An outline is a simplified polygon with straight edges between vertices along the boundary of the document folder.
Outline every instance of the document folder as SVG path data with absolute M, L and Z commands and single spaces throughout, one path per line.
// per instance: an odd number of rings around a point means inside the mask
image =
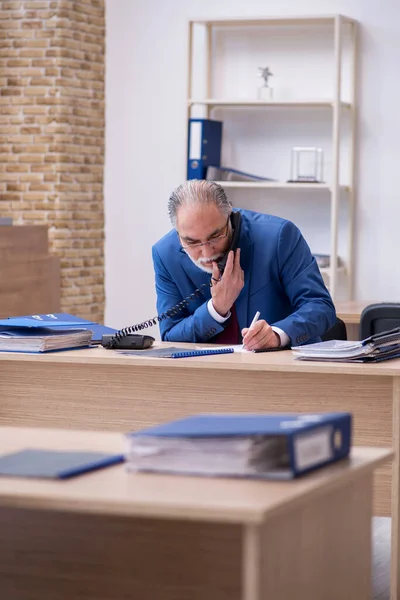
M 65 479 L 95 470 L 123 462 L 124 458 L 123 455 L 83 451 L 62 451 L 29 448 L 5 455 L 0 456 L 0 476 L 11 476 L 40 478 Z
M 165 472 L 209 476 L 222 476 L 279 479 L 290 479 L 348 456 L 351 444 L 352 417 L 350 413 L 281 414 L 219 414 L 197 415 L 162 425 L 127 434 L 128 447 L 126 456 L 128 469 L 135 471 Z
M 188 144 L 188 158 L 187 179 L 205 179 L 207 167 L 211 165 L 220 166 L 221 154 L 222 132 L 222 122 L 209 119 L 189 119 Z
M 296 346 L 292 347 L 292 351 L 296 359 L 303 360 L 344 362 L 379 362 L 400 357 L 400 326 L 393 329 L 373 335 L 360 341 L 331 340 L 302 346 Z
M 92 331 L 92 343 L 100 343 L 103 334 L 114 334 L 118 330 L 66 313 L 31 315 L 16 317 L 10 317 L 6 319 L 0 320 L 0 331 L 5 329 L 21 327 L 30 328 L 40 328 L 55 329 L 59 328 L 86 329 Z

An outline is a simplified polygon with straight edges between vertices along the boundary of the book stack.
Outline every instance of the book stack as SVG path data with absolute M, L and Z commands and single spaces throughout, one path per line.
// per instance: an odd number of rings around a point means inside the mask
M 291 479 L 312 470 L 346 457 L 350 452 L 352 416 L 348 413 L 312 414 L 276 414 L 198 415 L 140 431 L 126 434 L 127 443 L 126 462 L 128 470 L 136 472 L 147 472 L 268 479 Z
M 302 360 L 340 362 L 379 362 L 391 359 L 400 358 L 400 327 L 399 327 L 371 336 L 361 341 L 355 341 L 333 340 L 301 346 L 296 346 L 292 347 L 292 351 L 296 359 Z

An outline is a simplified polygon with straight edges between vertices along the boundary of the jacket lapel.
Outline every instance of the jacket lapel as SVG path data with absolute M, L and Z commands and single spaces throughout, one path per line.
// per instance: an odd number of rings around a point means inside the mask
M 240 239 L 241 257 L 240 261 L 242 269 L 244 270 L 244 286 L 236 302 L 236 309 L 240 330 L 246 327 L 248 327 L 254 315 L 250 319 L 249 310 L 249 300 L 250 280 L 253 251 L 253 244 L 250 240 L 246 232 L 242 230 L 242 234 Z

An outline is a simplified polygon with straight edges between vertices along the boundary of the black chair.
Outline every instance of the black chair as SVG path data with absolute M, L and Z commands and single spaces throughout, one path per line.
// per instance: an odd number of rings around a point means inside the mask
M 364 339 L 372 335 L 395 328 L 400 326 L 400 303 L 378 303 L 369 305 L 362 311 L 360 318 L 360 340 Z
M 321 336 L 322 341 L 337 340 L 347 340 L 347 332 L 345 323 L 337 316 L 336 322 L 326 333 Z

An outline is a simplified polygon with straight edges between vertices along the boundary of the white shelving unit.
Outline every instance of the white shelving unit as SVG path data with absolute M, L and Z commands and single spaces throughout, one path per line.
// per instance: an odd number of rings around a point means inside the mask
M 354 270 L 354 228 L 355 206 L 355 182 L 354 171 L 356 136 L 356 81 L 357 59 L 357 22 L 343 15 L 330 15 L 326 16 L 313 16 L 231 19 L 189 20 L 189 43 L 187 109 L 187 115 L 190 119 L 194 107 L 202 105 L 206 118 L 212 118 L 213 108 L 230 107 L 236 111 L 247 110 L 269 111 L 277 108 L 286 110 L 297 109 L 311 110 L 316 109 L 326 109 L 331 120 L 332 166 L 332 173 L 329 181 L 325 183 L 288 183 L 284 181 L 220 182 L 225 188 L 234 188 L 272 190 L 287 190 L 292 193 L 306 190 L 313 194 L 322 193 L 322 197 L 328 197 L 330 201 L 330 268 L 320 269 L 335 301 L 339 274 L 344 272 L 346 280 L 346 295 L 349 300 L 353 299 Z M 333 56 L 332 97 L 327 98 L 289 99 L 281 98 L 268 101 L 264 100 L 235 98 L 231 97 L 221 98 L 215 97 L 212 82 L 216 48 L 212 47 L 215 30 L 227 27 L 245 29 L 251 34 L 252 29 L 263 27 L 268 31 L 275 27 L 319 27 L 328 26 L 332 37 Z M 204 29 L 204 44 L 203 76 L 205 80 L 205 97 L 198 97 L 193 93 L 194 73 L 194 29 L 198 25 Z M 339 204 L 342 195 L 348 203 L 348 236 L 345 266 L 338 266 L 338 246 Z M 341 131 L 344 113 L 349 114 L 348 183 L 341 182 Z M 349 98 L 344 99 L 342 91 L 343 87 L 343 42 L 345 35 L 349 39 L 350 67 Z M 236 115 L 231 112 L 228 119 L 234 119 Z

